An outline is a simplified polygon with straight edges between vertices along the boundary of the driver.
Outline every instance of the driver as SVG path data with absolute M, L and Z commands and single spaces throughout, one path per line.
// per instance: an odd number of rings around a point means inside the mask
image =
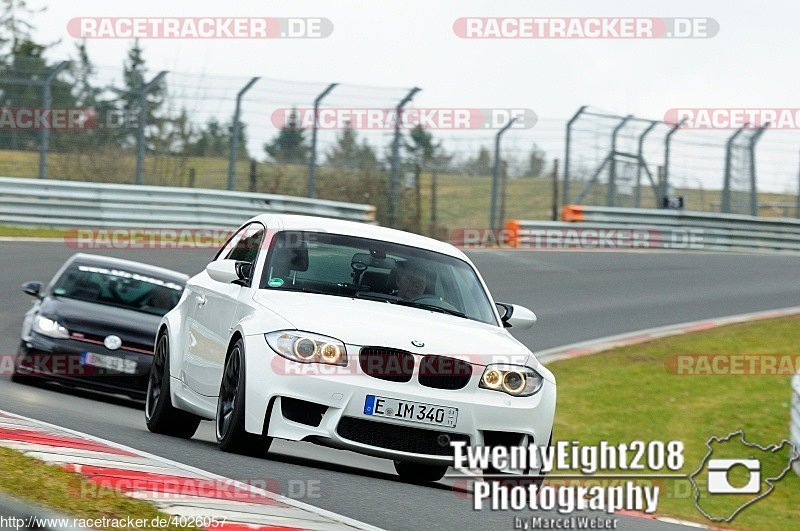
M 405 263 L 403 266 L 398 268 L 398 278 L 397 283 L 398 287 L 397 296 L 402 299 L 407 300 L 413 300 L 423 295 L 427 286 L 427 277 L 426 273 L 423 269 L 416 265 Z

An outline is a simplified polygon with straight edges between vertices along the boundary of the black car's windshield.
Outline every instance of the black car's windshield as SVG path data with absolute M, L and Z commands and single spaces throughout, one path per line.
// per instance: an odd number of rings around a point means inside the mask
M 183 288 L 181 284 L 172 280 L 134 272 L 118 268 L 84 264 L 75 264 L 68 268 L 59 278 L 53 288 L 51 295 L 122 308 L 162 316 L 174 307 L 179 301 Z
M 425 249 L 358 237 L 315 232 L 285 231 L 276 235 L 271 246 L 260 287 L 264 289 L 295 291 L 361 298 L 440 312 L 491 324 L 497 323 L 488 298 L 473 268 L 467 263 L 457 258 Z

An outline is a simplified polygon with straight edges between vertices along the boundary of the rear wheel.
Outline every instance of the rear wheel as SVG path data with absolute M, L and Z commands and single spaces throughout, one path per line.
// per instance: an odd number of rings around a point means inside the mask
M 167 334 L 163 332 L 158 336 L 147 388 L 145 413 L 147 427 L 151 432 L 183 438 L 191 438 L 198 428 L 201 418 L 193 414 L 177 409 L 172 405 L 170 391 L 169 354 L 169 342 Z
M 259 457 L 264 457 L 272 441 L 271 437 L 248 433 L 245 429 L 245 396 L 246 384 L 244 345 L 240 338 L 232 347 L 225 366 L 220 387 L 215 424 L 218 444 L 220 449 L 227 452 Z
M 412 462 L 394 460 L 394 466 L 396 471 L 401 478 L 412 483 L 422 483 L 433 482 L 441 480 L 448 469 L 448 465 L 429 465 Z

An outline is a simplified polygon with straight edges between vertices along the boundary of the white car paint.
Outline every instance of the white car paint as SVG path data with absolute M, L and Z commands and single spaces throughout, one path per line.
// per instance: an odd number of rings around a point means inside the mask
M 367 300 L 307 293 L 258 289 L 212 279 L 206 270 L 190 279 L 179 304 L 161 320 L 170 338 L 171 399 L 174 406 L 213 421 L 226 354 L 235 334 L 244 338 L 246 359 L 245 426 L 248 433 L 261 434 L 270 402 L 274 402 L 267 435 L 295 441 L 316 437 L 331 445 L 381 457 L 437 464 L 450 462 L 446 457 L 401 452 L 367 445 L 343 439 L 335 430 L 342 416 L 366 418 L 363 411 L 366 394 L 459 408 L 458 421 L 452 432 L 469 435 L 472 445 L 482 444 L 484 430 L 515 432 L 527 435 L 525 442 L 547 443 L 552 433 L 556 400 L 556 383 L 553 374 L 537 361 L 533 354 L 504 328 L 486 285 L 470 260 L 457 248 L 436 240 L 388 228 L 338 220 L 300 216 L 264 214 L 248 221 L 265 226 L 268 240 L 282 230 L 317 231 L 363 237 L 430 250 L 457 258 L 472 266 L 492 306 L 497 324 L 488 324 L 441 313 Z M 446 390 L 422 386 L 414 379 L 405 383 L 387 381 L 364 374 L 359 367 L 359 348 L 370 345 L 395 348 L 413 352 L 418 363 L 423 354 L 450 355 L 468 360 L 474 367 L 471 381 L 461 390 Z M 309 366 L 282 358 L 270 348 L 263 334 L 280 330 L 299 330 L 330 336 L 345 343 L 349 365 L 331 370 L 308 371 Z M 510 363 L 532 367 L 544 377 L 543 389 L 531 396 L 515 397 L 478 387 L 484 366 L 491 363 Z M 279 405 L 283 396 L 329 406 L 317 428 L 284 419 Z M 254 265 L 253 278 L 260 279 L 266 260 L 268 241 L 262 246 Z M 226 278 L 226 264 L 216 264 L 209 267 L 216 278 Z M 530 311 L 519 307 L 519 318 L 536 319 Z M 422 428 L 426 426 L 391 420 L 384 421 Z M 421 348 L 411 345 L 414 340 L 425 342 Z

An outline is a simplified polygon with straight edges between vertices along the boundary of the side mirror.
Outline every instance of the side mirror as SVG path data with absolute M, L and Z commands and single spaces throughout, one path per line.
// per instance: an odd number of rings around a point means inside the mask
M 224 283 L 232 283 L 242 281 L 249 279 L 252 273 L 252 263 L 226 259 L 222 259 L 209 263 L 206 267 L 206 271 L 213 280 Z
M 536 315 L 529 309 L 522 306 L 498 302 L 496 305 L 499 311 L 504 327 L 509 328 L 526 329 L 530 328 L 536 323 L 537 319 Z
M 34 281 L 23 283 L 22 288 L 23 292 L 38 298 L 41 298 L 41 293 L 43 286 L 42 282 Z

